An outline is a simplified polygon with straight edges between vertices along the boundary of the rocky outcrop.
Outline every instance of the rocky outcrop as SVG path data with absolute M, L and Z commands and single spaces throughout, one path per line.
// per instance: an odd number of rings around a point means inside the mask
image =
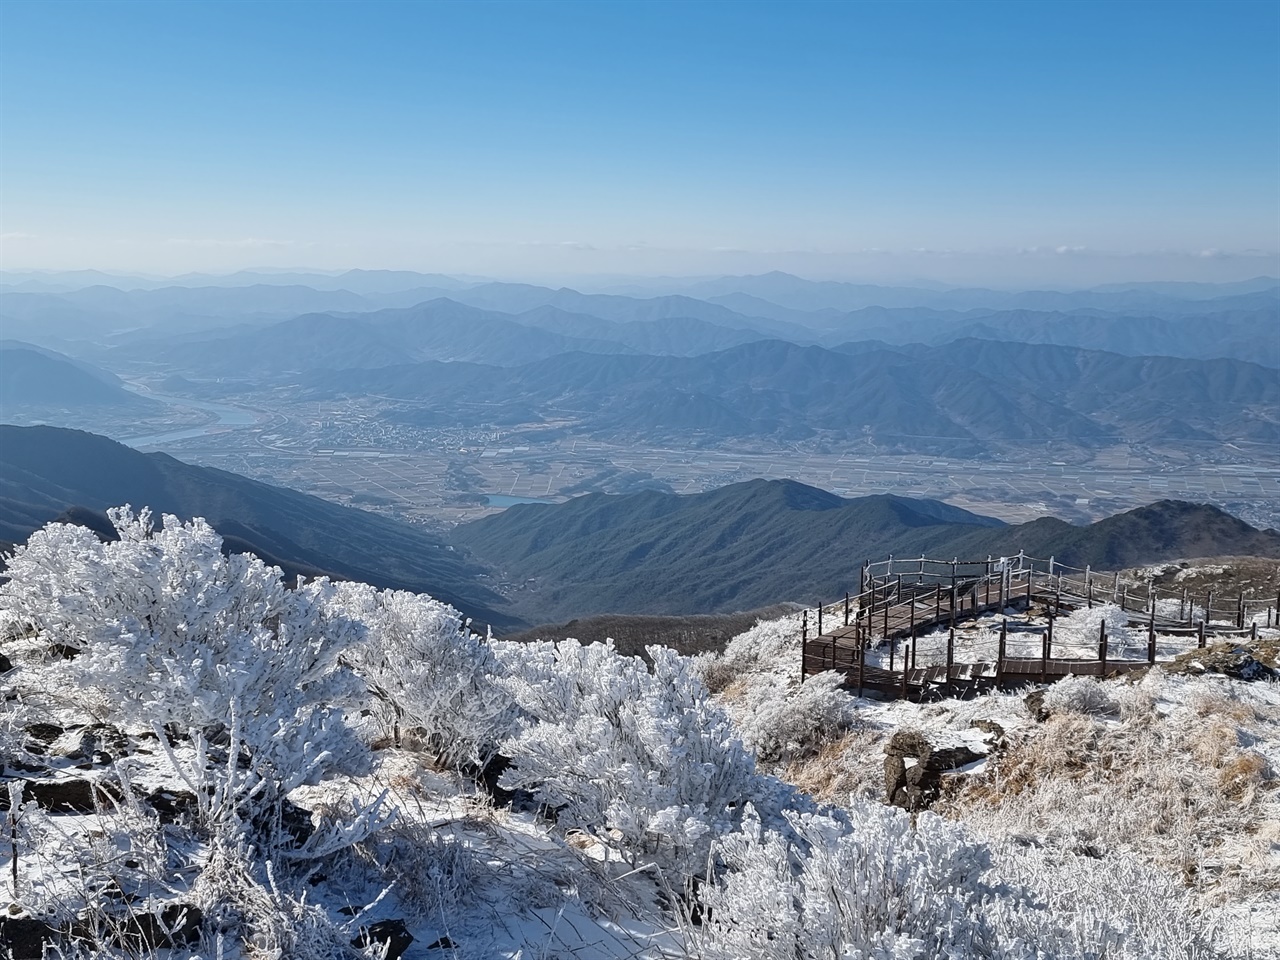
M 934 744 L 921 732 L 905 730 L 895 733 L 883 750 L 886 754 L 884 765 L 886 802 L 912 812 L 928 809 L 940 794 L 943 775 L 982 758 L 984 754 L 960 743 Z
M 1262 648 L 1270 645 L 1262 644 L 1257 648 L 1252 645 L 1243 645 L 1220 643 L 1205 649 L 1193 650 L 1178 656 L 1168 669 L 1172 672 L 1185 673 L 1195 675 L 1209 673 L 1220 674 L 1243 681 L 1270 680 L 1280 678 L 1280 672 L 1267 661 L 1276 661 L 1276 652 Z

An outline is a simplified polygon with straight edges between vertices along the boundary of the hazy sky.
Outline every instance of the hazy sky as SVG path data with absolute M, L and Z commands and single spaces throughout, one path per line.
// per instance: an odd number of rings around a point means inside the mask
M 700 274 L 781 269 L 817 277 L 1071 284 L 1117 279 L 1229 279 L 1280 270 L 1280 4 L 1274 3 L 661 3 L 32 3 L 2 0 L 0 8 L 0 262 L 5 269 L 94 267 L 164 273 L 249 267 L 388 267 L 534 278 L 594 273 Z

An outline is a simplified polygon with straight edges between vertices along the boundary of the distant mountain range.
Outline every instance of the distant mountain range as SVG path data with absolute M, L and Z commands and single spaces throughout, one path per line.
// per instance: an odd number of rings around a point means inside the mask
M 890 555 L 971 559 L 1027 553 L 1079 566 L 1113 569 L 1169 559 L 1234 553 L 1280 557 L 1280 532 L 1259 531 L 1213 507 L 1165 500 L 1081 528 L 1049 518 L 1013 526 L 938 502 L 885 495 L 848 499 L 792 481 L 755 480 L 689 496 L 649 492 L 619 496 L 590 494 L 555 505 L 516 505 L 500 514 L 458 526 L 451 539 L 498 568 L 518 587 L 512 596 L 517 611 L 528 621 L 544 622 L 602 613 L 655 614 L 714 613 L 748 609 L 783 600 L 807 602 L 832 601 L 857 584 L 861 563 Z
M 372 396 L 413 401 L 391 415 L 412 423 L 503 423 L 574 418 L 594 434 L 702 441 L 748 436 L 790 440 L 816 436 L 869 442 L 888 449 L 971 450 L 1012 440 L 1062 440 L 1084 444 L 1127 440 L 1280 440 L 1280 380 L 1273 370 L 1241 361 L 1132 357 L 1060 346 L 964 340 L 941 347 L 893 347 L 879 343 L 846 344 L 834 350 L 775 341 L 757 341 L 697 357 L 608 356 L 568 353 L 505 370 L 437 363 L 315 373 L 302 381 L 315 397 Z M 483 381 L 483 405 L 459 388 Z
M 1280 282 L 1268 277 L 1232 284 L 1126 284 L 1071 292 L 899 287 L 807 280 L 781 273 L 662 284 L 637 296 L 455 278 L 404 271 L 350 271 L 340 275 L 248 272 L 224 277 L 193 275 L 166 282 L 85 272 L 62 275 L 4 275 L 0 293 L 0 334 L 67 350 L 72 342 L 133 344 L 203 332 L 201 339 L 230 336 L 237 325 L 262 326 L 320 313 L 346 321 L 359 314 L 376 325 L 379 310 L 419 308 L 431 324 L 431 301 L 449 300 L 502 319 L 567 337 L 570 341 L 541 340 L 529 360 L 567 349 L 685 356 L 725 349 L 750 339 L 770 338 L 831 346 L 846 340 L 880 339 L 892 343 L 942 343 L 968 337 L 1070 345 L 1134 355 L 1246 359 L 1280 368 L 1280 343 L 1272 332 L 1280 322 Z M 419 352 L 416 359 L 467 359 L 504 365 L 511 361 L 454 342 L 446 317 L 430 354 Z
M 417 527 L 219 470 L 188 465 L 161 453 L 143 454 L 95 434 L 45 427 L 0 426 L 0 541 L 23 542 L 35 529 L 76 507 L 94 513 L 127 503 L 185 519 L 201 515 L 239 549 L 257 553 L 269 561 L 305 572 L 320 571 L 381 586 L 429 593 L 482 622 L 505 626 L 519 625 L 498 595 L 483 585 L 484 569 Z

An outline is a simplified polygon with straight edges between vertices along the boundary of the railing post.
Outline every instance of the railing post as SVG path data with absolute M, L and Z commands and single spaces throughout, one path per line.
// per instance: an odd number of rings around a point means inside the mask
M 802 684 L 806 681 L 807 663 L 807 631 L 805 628 L 805 615 L 802 613 L 802 633 L 800 683 Z
M 850 617 L 850 599 L 849 594 L 846 590 L 844 598 L 844 626 L 848 628 Z
M 860 576 L 859 595 L 865 594 L 867 587 L 867 582 L 869 574 L 869 560 L 865 560 L 860 572 Z
M 1003 668 L 1006 657 L 1007 645 L 1007 620 L 1002 620 L 1001 628 L 999 638 L 998 652 L 996 670 L 996 682 L 997 688 L 1000 688 L 1003 680 Z
M 1052 655 L 1052 647 L 1055 617 L 1053 614 L 1048 617 L 1048 622 L 1045 639 L 1047 653 L 1050 658 Z
M 1203 620 L 1206 624 L 1212 621 L 1212 613 L 1211 609 L 1213 594 L 1211 590 L 1207 592 L 1206 599 L 1205 612 Z
M 941 585 L 940 582 L 935 584 L 935 608 L 934 619 L 935 623 L 940 621 L 940 609 Z
M 808 612 L 806 608 L 802 613 L 802 644 L 807 642 Z
M 1108 652 L 1107 647 L 1107 641 L 1106 620 L 1100 620 L 1099 656 L 1100 668 L 1099 678 L 1105 677 L 1106 673 L 1107 657 Z
M 954 618 L 949 630 L 946 654 L 946 674 L 947 682 L 950 683 L 951 679 L 951 673 L 954 662 L 955 625 Z
M 1114 576 L 1113 595 L 1113 604 L 1119 595 L 1120 577 L 1118 570 Z M 1126 591 L 1127 593 L 1127 586 Z
M 1205 622 L 1202 618 L 1198 626 L 1198 647 L 1203 649 L 1206 645 L 1206 635 Z
M 1188 591 L 1184 587 L 1180 601 L 1179 622 L 1185 621 L 1189 627 L 1193 619 L 1187 609 L 1187 605 Z
M 1085 582 L 1087 598 L 1087 606 L 1090 610 L 1093 605 L 1093 590 L 1090 566 L 1086 564 L 1085 573 Z
M 905 653 L 904 660 L 900 683 L 901 683 L 901 698 L 905 700 L 908 696 L 908 676 L 909 672 L 907 668 Z M 914 642 L 912 645 L 914 657 Z
M 1041 667 L 1040 674 L 1040 683 L 1047 683 L 1048 677 L 1049 644 L 1047 633 L 1042 635 Z
M 1250 637 L 1251 641 L 1257 641 L 1257 621 L 1252 619 L 1251 624 Z
M 915 634 L 915 597 L 913 595 L 909 603 L 909 634 L 912 644 L 914 644 Z
M 823 608 L 821 602 L 817 608 L 817 636 L 820 638 L 823 634 Z
M 1244 625 L 1244 613 L 1245 607 L 1243 590 L 1239 595 L 1238 603 L 1237 622 L 1237 629 L 1243 629 Z
M 859 650 L 858 679 L 858 695 L 861 699 L 863 693 L 865 678 L 865 669 L 867 649 L 863 647 Z
M 1156 639 L 1154 606 L 1150 615 L 1148 629 L 1148 662 L 1153 665 L 1156 660 Z
M 1027 611 L 1029 616 L 1032 606 L 1033 584 L 1033 575 L 1029 571 L 1027 581 L 1027 589 L 1026 593 L 1027 607 Z

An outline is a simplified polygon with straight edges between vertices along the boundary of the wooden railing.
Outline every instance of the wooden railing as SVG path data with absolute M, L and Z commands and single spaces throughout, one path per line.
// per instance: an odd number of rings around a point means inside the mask
M 1062 611 L 1111 602 L 1132 615 L 1131 621 L 1148 626 L 1150 660 L 1154 663 L 1155 635 L 1195 635 L 1203 647 L 1206 635 L 1255 635 L 1260 621 L 1267 627 L 1280 626 L 1280 600 L 1246 598 L 1242 592 L 1232 598 L 1158 589 L 1152 584 L 1059 563 L 1052 556 L 1046 560 L 1020 555 L 1013 557 L 945 561 L 922 557 L 906 560 L 892 557 L 862 565 L 858 593 L 804 611 L 802 618 L 803 675 L 809 671 L 811 642 L 821 642 L 835 669 L 838 644 L 858 674 L 860 687 L 867 672 L 865 651 L 885 640 L 905 637 L 910 640 L 910 661 L 901 665 L 904 692 L 907 671 L 915 669 L 916 636 L 945 623 L 952 627 L 947 660 L 948 678 L 954 662 L 950 649 L 956 621 L 1014 607 L 1029 611 L 1035 601 L 1043 602 L 1050 616 L 1040 672 L 1047 675 L 1052 645 L 1052 622 Z M 889 673 L 897 672 L 896 644 L 889 643 Z M 1107 662 L 1104 631 L 1098 670 L 1105 674 Z M 1005 661 L 1002 643 L 995 672 L 999 674 Z

